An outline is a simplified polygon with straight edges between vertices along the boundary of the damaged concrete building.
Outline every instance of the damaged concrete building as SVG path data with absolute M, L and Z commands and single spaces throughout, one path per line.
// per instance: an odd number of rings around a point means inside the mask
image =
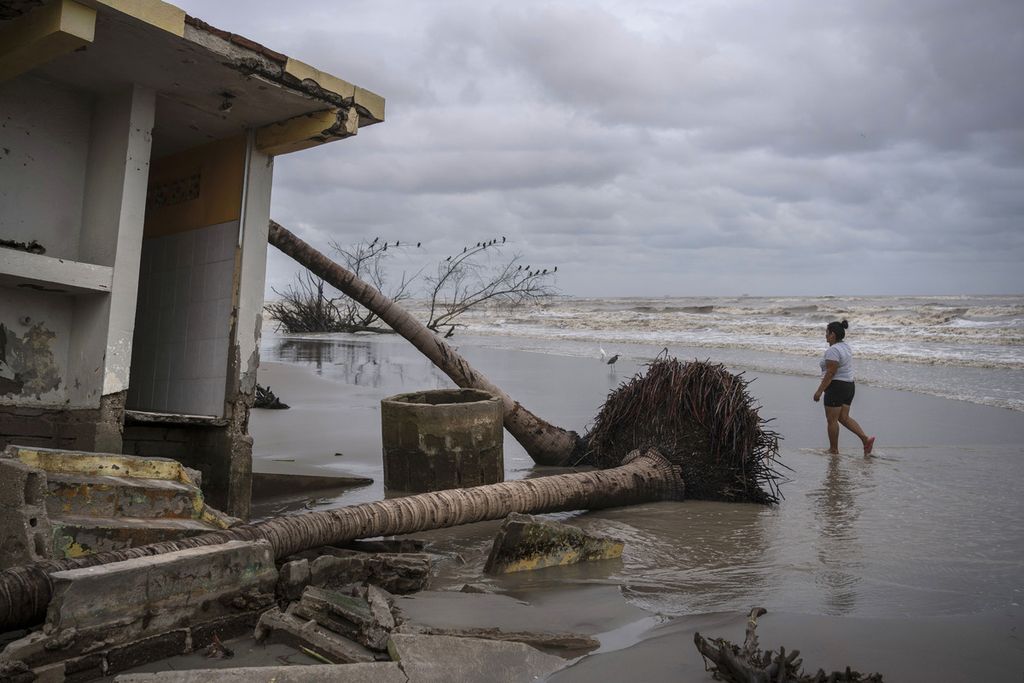
M 251 443 L 247 428 L 258 360 L 274 157 L 355 135 L 359 128 L 384 120 L 384 100 L 375 94 L 245 38 L 211 26 L 160 0 L 0 0 L 0 444 L 173 458 L 199 472 L 208 503 L 244 519 L 250 507 Z

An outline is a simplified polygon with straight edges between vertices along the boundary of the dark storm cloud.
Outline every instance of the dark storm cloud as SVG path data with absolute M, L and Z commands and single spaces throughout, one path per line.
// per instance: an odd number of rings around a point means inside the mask
M 1024 90 L 1019 83 L 1024 60 L 1024 4 L 1018 2 L 933 0 L 837 2 L 383 2 L 349 5 L 309 0 L 286 16 L 276 1 L 189 0 L 186 10 L 386 96 L 387 121 L 348 140 L 277 159 L 273 215 L 319 245 L 376 236 L 423 242 L 423 258 L 443 257 L 466 243 L 501 234 L 533 263 L 557 264 L 563 291 L 577 294 L 898 293 L 1024 291 L 1019 265 L 1024 259 Z M 292 266 L 277 255 L 271 257 L 271 280 L 279 287 L 290 277 Z

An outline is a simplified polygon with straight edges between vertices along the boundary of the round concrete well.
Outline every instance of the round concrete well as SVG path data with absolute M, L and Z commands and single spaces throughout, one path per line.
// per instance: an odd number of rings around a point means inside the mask
M 406 393 L 383 399 L 381 404 L 384 484 L 391 491 L 422 492 L 480 485 L 503 481 L 503 411 L 500 399 L 485 391 L 470 389 L 448 389 Z

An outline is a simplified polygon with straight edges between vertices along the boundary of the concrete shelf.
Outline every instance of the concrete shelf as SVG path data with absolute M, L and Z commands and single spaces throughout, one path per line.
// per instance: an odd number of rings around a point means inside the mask
M 111 267 L 34 254 L 0 247 L 0 286 L 25 288 L 37 291 L 65 294 L 107 293 L 111 291 L 113 271 Z

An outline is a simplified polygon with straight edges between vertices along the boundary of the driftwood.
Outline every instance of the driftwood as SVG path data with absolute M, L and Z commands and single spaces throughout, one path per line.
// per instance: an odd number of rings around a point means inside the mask
M 264 409 L 288 409 L 290 406 L 281 402 L 269 386 L 265 388 L 257 383 L 256 387 L 253 407 Z
M 705 661 L 705 666 L 715 679 L 732 683 L 883 683 L 882 674 L 862 674 L 847 667 L 843 672 L 835 671 L 828 673 L 820 669 L 813 675 L 803 673 L 799 649 L 788 652 L 781 646 L 778 652 L 759 650 L 756 632 L 757 619 L 768 612 L 764 608 L 756 607 L 749 613 L 744 644 L 741 648 L 722 638 L 706 638 L 698 632 L 694 634 L 695 645 Z

